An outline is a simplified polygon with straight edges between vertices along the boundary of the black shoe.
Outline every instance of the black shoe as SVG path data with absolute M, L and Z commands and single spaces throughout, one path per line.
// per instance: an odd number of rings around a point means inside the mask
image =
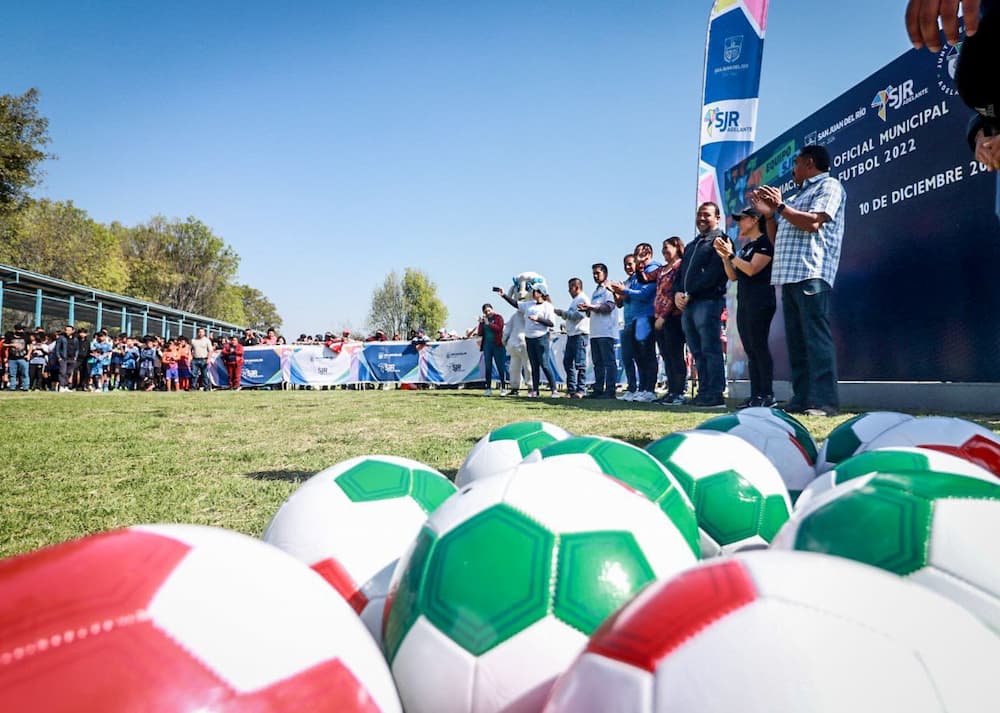
M 697 407 L 710 408 L 725 407 L 725 399 L 720 395 L 711 395 L 713 396 L 699 394 L 695 399 L 690 402 L 690 405 Z
M 738 409 L 742 409 L 749 408 L 758 407 L 762 405 L 762 397 L 754 396 L 742 403 L 737 406 Z
M 795 402 L 789 401 L 778 407 L 787 413 L 792 414 L 803 414 L 807 408 L 803 405 Z
M 654 400 L 654 403 L 669 406 L 677 406 L 684 405 L 686 402 L 685 398 L 679 394 L 671 394 L 669 393 L 658 399 Z
M 777 402 L 772 395 L 767 395 L 758 397 L 760 402 L 756 405 L 760 407 L 767 408 L 773 408 L 777 406 Z

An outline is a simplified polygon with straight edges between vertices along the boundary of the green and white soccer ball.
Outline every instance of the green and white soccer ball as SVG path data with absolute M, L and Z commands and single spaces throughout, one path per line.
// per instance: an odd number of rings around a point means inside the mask
M 904 422 L 912 420 L 913 416 L 896 412 L 878 411 L 861 414 L 842 423 L 833 429 L 820 447 L 816 461 L 816 471 L 817 475 L 827 472 L 840 463 L 862 451 L 866 445 L 885 432 Z
M 407 713 L 452 713 L 539 710 L 555 677 L 565 669 L 605 618 L 651 581 L 670 577 L 698 561 L 684 536 L 654 503 L 608 477 L 554 462 L 523 463 L 508 474 L 476 481 L 441 506 L 428 520 L 394 575 L 384 632 L 384 649 Z
M 962 458 L 929 449 L 906 447 L 895 447 L 862 452 L 843 461 L 833 469 L 817 477 L 801 494 L 795 505 L 796 510 L 804 509 L 812 500 L 840 484 L 856 478 L 877 473 L 915 472 L 930 471 L 966 476 L 988 481 L 995 481 L 995 476 L 983 468 Z
M 996 544 L 1000 541 L 1000 484 L 967 476 L 929 471 L 899 471 L 891 473 L 876 473 L 848 480 L 814 499 L 782 528 L 772 543 L 772 548 L 819 552 L 852 559 L 912 579 L 962 604 L 1000 633 L 1000 565 Z
M 265 530 L 262 539 L 304 562 L 326 579 L 356 611 L 376 640 L 380 640 L 385 599 L 396 563 L 412 542 L 429 514 L 458 490 L 447 477 L 430 467 L 411 459 L 385 455 L 371 455 L 347 459 L 318 473 L 301 485 L 282 505 Z
M 786 487 L 774 465 L 758 450 L 741 438 L 721 432 L 692 430 L 670 434 L 648 445 L 645 449 L 664 466 L 680 484 L 694 506 L 700 534 L 702 556 L 708 557 L 743 549 L 766 546 L 790 516 L 791 504 Z
M 699 531 L 693 504 L 679 483 L 665 466 L 645 450 L 614 438 L 595 436 L 574 436 L 548 445 L 528 455 L 523 462 L 531 463 L 544 461 L 608 476 L 620 482 L 641 494 L 659 506 L 683 534 L 696 555 L 700 556 Z
M 720 416 L 708 420 L 697 426 L 696 430 L 715 431 L 729 434 L 741 438 L 764 454 L 776 468 L 785 484 L 792 503 L 815 476 L 816 447 L 811 437 L 801 426 L 797 428 L 790 422 L 795 420 L 786 414 L 787 421 L 773 414 L 784 414 L 779 409 L 756 409 L 745 409 L 737 413 Z M 758 410 L 765 414 L 753 415 L 745 412 Z
M 462 487 L 477 480 L 499 474 L 509 470 L 518 464 L 526 456 L 534 450 L 554 442 L 570 437 L 570 433 L 558 426 L 542 421 L 524 421 L 509 424 L 490 432 L 475 444 L 460 467 L 455 480 L 457 486 Z

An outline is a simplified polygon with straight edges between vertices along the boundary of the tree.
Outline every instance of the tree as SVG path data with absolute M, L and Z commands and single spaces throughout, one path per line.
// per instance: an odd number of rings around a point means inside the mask
M 396 333 L 406 335 L 407 312 L 402 283 L 397 273 L 393 270 L 385 278 L 381 287 L 375 289 L 372 297 L 368 320 L 370 327 L 376 330 L 380 329 L 390 336 Z
M 383 330 L 388 336 L 397 333 L 404 335 L 421 328 L 430 334 L 443 326 L 447 318 L 447 309 L 438 297 L 436 291 L 436 286 L 423 271 L 407 267 L 401 280 L 394 270 L 386 276 L 382 285 L 373 292 L 368 321 L 370 328 Z
M 183 221 L 169 221 L 157 215 L 146 224 L 137 226 L 125 233 L 123 249 L 129 269 L 128 294 L 190 312 L 208 315 L 219 302 L 225 299 L 224 293 L 236 274 L 239 263 L 238 255 L 198 219 L 190 217 Z
M 115 226 L 106 226 L 91 219 L 86 212 L 76 207 L 71 201 L 59 202 L 43 199 L 27 201 L 17 213 L 7 216 L 5 220 L 10 232 L 0 246 L 0 262 L 105 291 L 121 293 L 128 283 L 127 267 L 121 249 Z
M 422 328 L 429 334 L 444 326 L 447 319 L 447 309 L 437 295 L 436 286 L 423 271 L 412 268 L 406 268 L 402 283 L 402 289 L 407 309 L 407 330 Z
M 31 88 L 22 95 L 0 95 L 0 214 L 12 212 L 22 206 L 27 197 L 27 190 L 37 185 L 43 175 L 40 166 L 45 159 L 54 157 L 43 150 L 51 142 L 48 133 L 48 120 L 39 114 L 37 105 L 40 94 L 36 88 Z
M 261 291 L 246 285 L 239 285 L 237 288 L 240 292 L 243 309 L 245 314 L 244 323 L 263 329 L 271 327 L 278 329 L 282 326 L 282 319 L 276 307 Z

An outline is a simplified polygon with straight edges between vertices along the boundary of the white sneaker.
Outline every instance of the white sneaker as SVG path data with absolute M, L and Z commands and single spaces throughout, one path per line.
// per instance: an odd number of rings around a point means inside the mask
M 553 389 L 551 392 L 550 397 L 553 398 L 560 398 L 561 396 L 560 392 L 556 391 L 558 390 Z
M 641 391 L 636 393 L 635 397 L 633 399 L 634 402 L 638 402 L 649 403 L 653 401 L 656 397 L 654 392 L 646 391 Z
M 492 390 L 489 388 L 488 388 L 484 390 L 484 395 L 487 396 L 491 396 L 492 394 Z
M 617 397 L 618 400 L 626 401 L 630 402 L 634 400 L 634 396 L 635 396 L 634 392 L 625 391 L 620 394 Z

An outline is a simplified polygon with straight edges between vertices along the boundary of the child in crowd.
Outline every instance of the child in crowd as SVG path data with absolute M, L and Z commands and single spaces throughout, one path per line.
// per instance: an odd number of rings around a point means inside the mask
M 176 343 L 177 365 L 179 389 L 185 391 L 190 391 L 190 381 L 192 374 L 190 367 L 192 356 L 190 344 L 185 336 L 180 336 Z
M 44 334 L 40 336 L 36 335 L 32 335 L 30 339 L 29 356 L 29 366 L 30 390 L 42 390 L 46 388 L 46 367 L 48 363 L 50 347 L 46 336 Z
M 163 364 L 166 389 L 168 392 L 179 388 L 179 376 L 178 363 L 180 356 L 176 339 L 171 338 L 162 353 L 161 360 Z
M 139 350 L 138 359 L 138 374 L 141 387 L 144 391 L 152 391 L 156 384 L 156 364 L 159 359 L 159 354 L 153 337 L 147 336 L 145 339 L 144 346 Z
M 114 341 L 110 356 L 110 360 L 107 379 L 108 390 L 116 390 L 121 388 L 121 379 L 122 365 L 124 357 L 124 351 L 125 339 L 124 335 L 118 335 Z
M 137 386 L 139 349 L 132 337 L 127 337 L 122 350 L 121 377 L 123 388 L 127 390 L 135 390 Z
M 100 331 L 95 337 L 90 346 L 90 354 L 88 360 L 90 367 L 90 387 L 97 392 L 107 391 L 107 373 L 109 369 L 112 346 L 106 332 Z

